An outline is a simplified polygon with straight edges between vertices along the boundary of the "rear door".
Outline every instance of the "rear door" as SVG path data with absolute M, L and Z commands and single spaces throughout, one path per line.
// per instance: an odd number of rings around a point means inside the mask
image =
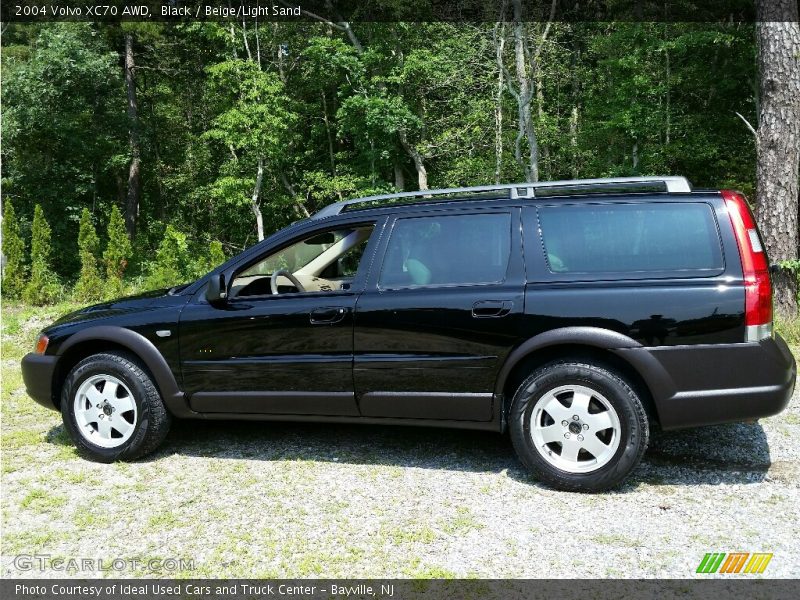
M 357 301 L 354 329 L 354 384 L 362 416 L 452 420 L 489 421 L 492 417 L 494 388 L 497 372 L 513 346 L 518 342 L 520 320 L 523 313 L 524 288 L 519 209 L 514 207 L 488 210 L 447 210 L 405 213 L 390 220 L 375 262 L 366 290 Z

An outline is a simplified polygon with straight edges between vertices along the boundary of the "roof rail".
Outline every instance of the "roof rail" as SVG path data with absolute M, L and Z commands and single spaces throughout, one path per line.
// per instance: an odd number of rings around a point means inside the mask
M 643 187 L 659 187 L 662 191 L 670 193 L 687 193 L 692 191 L 691 185 L 685 177 L 671 176 L 654 176 L 650 177 L 624 177 L 570 180 L 509 184 L 426 190 L 372 196 L 336 202 L 325 207 L 311 217 L 317 219 L 338 215 L 347 210 L 358 210 L 355 205 L 364 204 L 364 209 L 371 208 L 385 200 L 387 205 L 397 200 L 421 198 L 433 202 L 455 199 L 465 199 L 471 196 L 486 197 L 497 192 L 506 192 L 504 197 L 512 199 L 575 194 L 606 193 L 617 191 L 642 191 Z

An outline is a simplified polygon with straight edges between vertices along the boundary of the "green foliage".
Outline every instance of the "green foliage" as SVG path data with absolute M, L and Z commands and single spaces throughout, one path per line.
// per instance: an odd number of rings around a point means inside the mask
M 274 157 L 282 150 L 286 135 L 296 119 L 289 110 L 290 100 L 284 93 L 283 84 L 276 74 L 264 72 L 254 62 L 239 60 L 230 60 L 209 67 L 209 90 L 220 111 L 206 135 L 210 139 L 219 141 L 237 151 L 251 152 L 256 155 Z
M 781 317 L 780 315 L 776 315 L 775 320 L 775 331 L 782 336 L 790 346 L 796 347 L 800 346 L 800 316 L 788 317 Z
M 156 255 L 155 260 L 148 265 L 148 272 L 145 282 L 146 289 L 154 289 L 169 288 L 192 279 L 191 268 L 193 263 L 189 249 L 186 235 L 171 225 L 167 225 Z
M 202 137 L 221 150 L 228 158 L 219 166 L 219 175 L 208 187 L 213 198 L 222 206 L 244 208 L 249 206 L 255 183 L 259 161 L 272 165 L 274 170 L 280 169 L 284 157 L 294 138 L 293 129 L 298 117 L 291 109 L 292 102 L 284 92 L 284 85 L 276 74 L 263 71 L 255 62 L 234 59 L 221 62 L 208 68 L 207 98 L 216 115 Z M 261 197 L 268 197 L 262 188 Z
M 155 260 L 148 262 L 146 266 L 146 275 L 143 284 L 146 289 L 156 289 L 167 288 L 194 280 L 206 274 L 227 260 L 221 242 L 214 240 L 205 248 L 197 244 L 191 244 L 187 235 L 171 225 L 167 225 L 155 256 Z
M 499 182 L 522 181 L 525 172 L 515 157 L 517 102 L 508 89 L 498 90 L 497 39 L 506 40 L 501 60 L 513 83 L 516 79 L 513 31 L 509 23 L 380 22 L 355 22 L 351 36 L 320 23 L 282 22 L 265 27 L 234 27 L 234 37 L 226 23 L 9 23 L 2 35 L 3 192 L 12 198 L 25 239 L 36 202 L 41 204 L 53 228 L 53 267 L 63 278 L 82 278 L 81 253 L 75 251 L 83 209 L 90 206 L 92 215 L 110 215 L 108 244 L 103 255 L 108 295 L 119 296 L 139 277 L 154 282 L 153 263 L 167 224 L 183 233 L 192 259 L 159 281 L 168 286 L 199 275 L 213 263 L 202 240 L 218 240 L 232 252 L 256 242 L 252 202 L 259 160 L 265 167 L 258 201 L 267 234 L 332 202 L 357 196 L 418 187 L 414 151 L 423 159 L 430 187 L 476 185 Z M 755 140 L 736 112 L 755 124 L 757 79 L 753 23 L 553 22 L 543 42 L 544 23 L 533 21 L 523 24 L 524 39 L 537 60 L 526 65 L 534 92 L 530 106 L 538 147 L 541 179 L 658 174 L 686 175 L 697 187 L 738 188 L 751 195 L 755 186 Z M 125 33 L 133 33 L 142 169 L 142 190 L 136 239 L 131 248 L 119 210 L 126 194 L 130 149 L 122 55 Z M 275 53 L 285 44 L 288 56 Z
M 755 112 L 753 59 L 752 26 L 690 23 L 596 23 L 575 26 L 585 48 L 579 69 L 584 125 L 579 139 L 580 167 L 597 175 L 642 175 L 666 173 L 686 175 L 698 187 L 736 187 L 749 194 L 753 191 L 755 148 L 752 135 L 735 113 L 741 113 L 756 123 Z
M 81 267 L 79 278 L 75 286 L 74 293 L 76 298 L 82 300 L 100 300 L 103 296 L 104 291 L 103 282 L 98 267 L 99 240 L 89 210 L 84 207 L 79 226 L 78 244 Z
M 130 242 L 126 232 L 124 220 L 116 204 L 112 209 L 109 221 L 107 233 L 108 241 L 103 257 L 106 267 L 106 291 L 109 298 L 117 297 L 122 293 L 123 289 L 122 279 L 131 257 L 132 251 Z
M 800 259 L 794 259 L 790 260 L 784 260 L 779 263 L 780 267 L 788 271 L 793 274 L 796 279 L 797 283 L 798 295 L 798 299 L 800 302 Z
M 54 266 L 62 275 L 75 275 L 79 268 L 75 244 L 80 211 L 98 196 L 113 198 L 117 192 L 116 156 L 127 155 L 124 87 L 120 84 L 122 69 L 118 67 L 118 56 L 96 24 L 59 22 L 45 25 L 19 25 L 3 30 L 2 96 L 3 180 L 4 193 L 19 198 L 16 208 L 30 219 L 36 203 L 42 204 L 53 229 Z
M 207 252 L 201 255 L 201 258 L 196 262 L 194 272 L 194 277 L 200 277 L 204 275 L 219 266 L 227 260 L 221 242 L 214 240 L 209 245 Z
M 380 140 L 384 142 L 391 140 L 392 135 L 401 130 L 418 129 L 421 125 L 421 121 L 409 109 L 401 97 L 375 95 L 373 96 L 353 96 L 344 101 L 338 115 L 341 121 L 344 131 L 352 133 L 361 137 L 365 140 Z
M 800 259 L 794 259 L 792 260 L 786 260 L 779 263 L 782 268 L 791 271 L 800 277 Z
M 34 212 L 34 217 L 32 225 L 31 254 L 31 276 L 23 291 L 23 300 L 28 303 L 39 306 L 57 301 L 62 291 L 51 264 L 51 229 L 45 217 L 42 207 L 37 203 Z
M 5 263 L 3 267 L 2 291 L 3 297 L 18 298 L 24 289 L 25 281 L 25 245 L 20 233 L 19 223 L 10 199 L 5 199 L 4 204 L 2 230 L 2 251 L 5 258 Z

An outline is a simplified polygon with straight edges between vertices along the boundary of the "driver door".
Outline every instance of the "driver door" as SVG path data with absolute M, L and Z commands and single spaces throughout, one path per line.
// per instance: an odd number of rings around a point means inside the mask
M 233 273 L 228 301 L 217 305 L 208 304 L 202 289 L 182 313 L 180 323 L 181 366 L 184 386 L 192 409 L 199 412 L 307 415 L 358 416 L 352 373 L 353 351 L 353 319 L 356 300 L 363 289 L 378 230 L 373 222 L 311 230 L 237 268 Z M 306 290 L 298 291 L 291 280 L 277 271 L 290 273 Z

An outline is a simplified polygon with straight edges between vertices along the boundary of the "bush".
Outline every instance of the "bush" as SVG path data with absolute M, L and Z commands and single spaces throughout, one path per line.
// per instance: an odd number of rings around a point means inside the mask
M 104 292 L 102 279 L 99 272 L 97 255 L 99 248 L 99 240 L 89 210 L 84 208 L 82 214 L 79 227 L 78 245 L 81 264 L 80 275 L 74 290 L 75 297 L 80 300 L 96 300 L 102 298 Z
M 2 286 L 2 295 L 9 298 L 19 298 L 25 286 L 25 245 L 20 233 L 19 223 L 10 200 L 5 200 L 3 213 L 2 234 L 2 251 L 6 261 L 3 267 Z
M 145 288 L 150 289 L 168 288 L 184 282 L 191 279 L 190 267 L 193 262 L 190 257 L 186 235 L 176 229 L 171 225 L 167 225 L 163 238 L 157 251 L 155 261 L 148 265 L 148 275 L 145 281 Z
M 121 295 L 124 288 L 122 280 L 132 253 L 131 244 L 126 232 L 124 220 L 117 206 L 113 206 L 107 230 L 108 242 L 103 257 L 106 267 L 106 297 L 110 299 Z
M 222 264 L 226 259 L 221 242 L 215 240 L 210 243 L 208 248 L 208 252 L 204 255 L 196 262 L 194 272 L 194 277 L 201 277 Z
M 780 267 L 789 272 L 795 277 L 797 282 L 798 296 L 798 300 L 800 303 L 800 259 L 792 259 L 790 260 L 785 260 L 779 263 Z
M 28 303 L 39 306 L 50 303 L 55 302 L 61 294 L 61 287 L 51 265 L 51 229 L 46 220 L 41 207 L 38 203 L 35 207 L 31 240 L 31 277 L 23 291 L 23 299 Z
M 800 347 L 800 316 L 793 317 L 786 318 L 776 317 L 775 320 L 775 329 L 786 341 L 791 346 L 796 347 Z

